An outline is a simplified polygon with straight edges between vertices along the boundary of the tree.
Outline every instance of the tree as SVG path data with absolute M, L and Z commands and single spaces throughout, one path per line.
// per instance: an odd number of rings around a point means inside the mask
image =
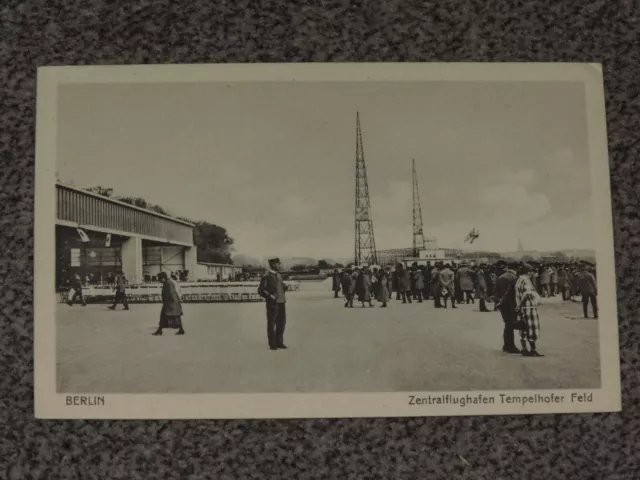
M 86 190 L 93 193 L 106 197 L 112 197 L 113 193 L 113 188 L 108 188 L 101 186 L 93 186 L 95 187 L 87 188 Z
M 529 255 L 525 255 L 522 257 L 522 261 L 525 262 L 530 262 L 534 260 L 535 259 L 531 256 Z
M 322 259 L 318 261 L 317 266 L 320 269 L 327 269 L 332 268 L 332 265 L 330 263 L 323 259 Z
M 197 247 L 198 251 L 198 261 L 204 262 L 232 264 L 231 253 L 234 240 L 228 234 L 227 230 L 223 227 L 203 221 L 199 221 L 194 223 L 194 243 Z
M 161 207 L 157 205 L 152 204 L 148 202 L 144 199 L 139 197 L 116 197 L 116 199 L 122 202 L 141 208 L 158 213 L 165 215 L 169 215 L 168 211 Z
M 551 255 L 557 258 L 555 259 L 559 262 L 564 263 L 568 261 L 570 259 L 569 258 L 565 253 L 561 251 L 558 251 L 554 253 Z

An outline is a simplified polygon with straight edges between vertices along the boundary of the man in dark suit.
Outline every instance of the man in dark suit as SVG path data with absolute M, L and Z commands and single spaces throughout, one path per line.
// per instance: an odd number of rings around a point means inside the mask
M 267 332 L 268 342 L 270 350 L 286 349 L 283 340 L 286 322 L 286 309 L 285 286 L 282 277 L 280 273 L 281 265 L 279 258 L 273 258 L 268 260 L 270 269 L 262 278 L 258 290 L 259 295 L 266 300 Z
M 116 278 L 115 283 L 115 293 L 113 303 L 108 309 L 114 310 L 120 301 L 123 305 L 125 310 L 129 310 L 128 302 L 126 296 L 126 278 L 124 274 L 120 273 Z
M 427 262 L 426 266 L 422 267 L 423 279 L 424 286 L 422 295 L 424 300 L 429 300 L 431 295 L 431 266 L 430 262 Z
M 516 267 L 513 263 L 507 266 L 507 264 L 501 261 L 498 265 L 499 278 L 497 278 L 495 296 L 495 308 L 499 310 L 503 319 L 504 324 L 503 337 L 503 352 L 517 354 L 522 352 L 515 346 L 514 335 L 514 330 L 516 322 L 516 304 L 515 287 L 517 279 L 517 275 L 515 271 Z
M 594 318 L 599 319 L 597 296 L 597 283 L 593 274 L 589 272 L 586 264 L 582 264 L 580 268 L 580 272 L 578 276 L 578 282 L 579 288 L 582 298 L 583 310 L 584 318 L 588 318 L 588 304 L 591 302 Z
M 434 304 L 434 308 L 442 308 L 441 298 L 442 294 L 441 295 L 442 290 L 439 284 L 439 272 L 442 267 L 441 263 L 437 262 L 431 270 L 430 275 L 430 281 L 433 294 Z

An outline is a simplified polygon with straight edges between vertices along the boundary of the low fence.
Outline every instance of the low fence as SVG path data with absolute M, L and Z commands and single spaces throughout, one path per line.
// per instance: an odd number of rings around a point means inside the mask
M 208 282 L 204 283 L 178 283 L 182 302 L 189 303 L 238 302 L 259 302 L 264 300 L 256 293 L 260 282 L 238 282 L 216 283 Z M 127 300 L 131 303 L 162 303 L 162 284 L 144 284 L 129 286 L 126 290 Z M 86 286 L 82 289 L 87 303 L 108 303 L 113 301 L 114 295 L 113 287 L 107 286 Z M 298 291 L 300 287 L 298 282 L 285 281 L 286 291 Z M 57 292 L 60 303 L 67 302 L 69 290 L 65 289 Z

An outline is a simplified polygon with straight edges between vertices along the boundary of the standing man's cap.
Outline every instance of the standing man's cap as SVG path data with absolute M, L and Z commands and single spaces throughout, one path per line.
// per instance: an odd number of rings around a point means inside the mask
M 278 257 L 275 257 L 268 259 L 268 261 L 269 264 L 280 263 L 280 259 Z

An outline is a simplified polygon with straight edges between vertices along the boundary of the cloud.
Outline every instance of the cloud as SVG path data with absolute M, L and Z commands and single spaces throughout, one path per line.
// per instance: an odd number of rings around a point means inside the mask
M 303 198 L 297 195 L 288 195 L 281 199 L 279 206 L 279 212 L 290 217 L 301 218 L 311 214 L 316 208 Z
M 523 185 L 512 184 L 505 184 L 484 188 L 479 195 L 479 200 L 487 210 L 491 219 L 501 219 L 504 223 L 521 224 L 529 223 L 537 220 L 545 216 L 551 209 L 551 205 L 549 200 L 544 194 L 538 193 L 530 194 Z
M 256 257 L 269 255 L 274 248 L 276 241 L 273 228 L 261 222 L 244 221 L 235 224 L 229 233 L 235 239 L 234 249 L 236 254 L 243 254 Z
M 530 185 L 535 181 L 536 177 L 535 171 L 531 169 L 525 169 L 514 172 L 507 172 L 501 173 L 494 177 L 494 182 L 501 184 L 512 185 L 521 185 L 526 186 Z
M 394 223 L 403 222 L 407 220 L 412 221 L 412 184 L 407 181 L 398 181 L 390 183 L 388 187 L 385 195 L 377 195 L 370 197 L 374 226 L 377 220 L 385 223 L 389 222 Z

